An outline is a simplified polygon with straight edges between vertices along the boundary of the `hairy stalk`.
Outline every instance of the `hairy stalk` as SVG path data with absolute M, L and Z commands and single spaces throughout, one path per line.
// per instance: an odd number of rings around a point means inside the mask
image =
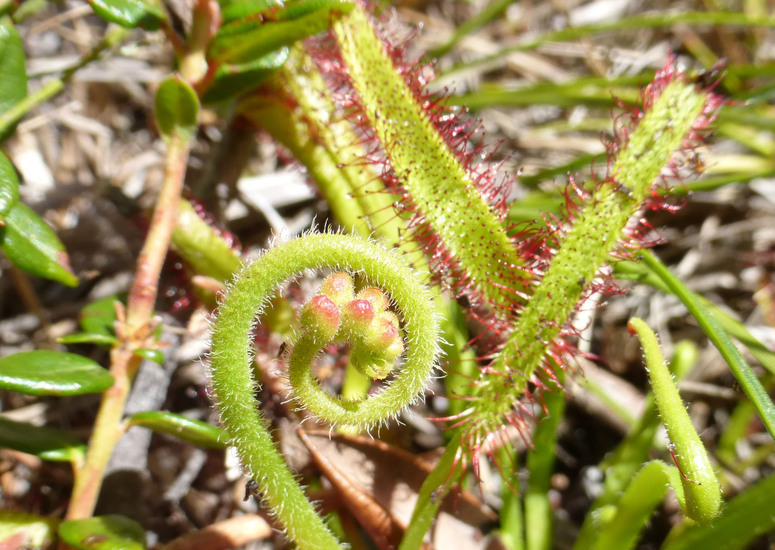
M 248 472 L 256 479 L 267 502 L 294 542 L 302 548 L 334 548 L 337 543 L 304 495 L 274 444 L 261 412 L 255 408 L 251 334 L 255 319 L 267 304 L 279 284 L 304 270 L 328 267 L 362 273 L 367 283 L 384 290 L 391 297 L 402 317 L 407 349 L 405 363 L 400 373 L 385 388 L 361 401 L 349 401 L 328 396 L 312 379 L 301 377 L 309 385 L 300 391 L 308 401 L 301 403 L 332 424 L 369 428 L 386 421 L 418 396 L 433 367 L 438 348 L 437 329 L 432 300 L 413 272 L 398 260 L 396 255 L 359 238 L 332 234 L 309 235 L 270 250 L 242 271 L 230 289 L 220 309 L 212 337 L 212 379 L 223 422 Z M 336 331 L 326 329 L 324 336 L 316 332 L 311 336 L 302 336 L 291 358 L 292 364 L 300 361 L 307 364 Z M 338 299 L 320 298 L 324 312 Z M 311 314 L 302 313 L 302 322 Z M 291 372 L 292 381 L 300 377 Z

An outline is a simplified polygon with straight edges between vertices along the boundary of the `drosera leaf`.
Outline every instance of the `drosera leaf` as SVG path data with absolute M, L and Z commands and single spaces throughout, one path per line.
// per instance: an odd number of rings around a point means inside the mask
M 228 433 L 222 429 L 199 420 L 192 419 L 176 413 L 165 411 L 146 411 L 133 414 L 128 421 L 128 426 L 142 426 L 157 432 L 168 434 L 198 446 L 216 449 L 225 449 L 229 440 Z
M 27 94 L 27 79 L 25 58 L 22 40 L 10 17 L 0 17 L 0 113 L 4 113 L 24 98 Z M 8 137 L 14 130 L 15 125 L 8 128 L 0 136 L 0 142 Z M 0 202 L 0 215 L 2 215 L 2 206 Z
M 137 349 L 133 351 L 133 354 L 144 358 L 154 362 L 162 366 L 164 362 L 164 354 L 160 350 L 141 348 L 143 349 Z
M 45 548 L 52 542 L 56 529 L 57 519 L 48 518 L 33 514 L 14 510 L 0 510 L 0 548 Z
M 164 141 L 169 142 L 174 136 L 187 141 L 196 131 L 199 108 L 199 101 L 196 93 L 180 76 L 174 75 L 164 80 L 157 91 L 155 99 L 155 116 L 158 128 Z
M 60 524 L 58 531 L 61 540 L 77 550 L 142 550 L 146 549 L 145 540 L 145 531 L 139 523 L 125 516 L 119 515 L 106 515 L 80 520 L 67 521 Z
M 0 447 L 5 447 L 33 455 L 48 461 L 80 463 L 85 455 L 86 447 L 84 443 L 67 432 L 46 426 L 36 426 L 28 423 L 14 421 L 0 416 Z
M 30 395 L 78 395 L 101 392 L 112 386 L 114 381 L 112 375 L 97 363 L 81 355 L 47 350 L 37 350 L 37 351 L 23 352 L 0 358 L 0 388 L 11 390 Z
M 151 0 L 87 0 L 96 14 L 103 19 L 126 28 L 142 27 L 149 30 L 155 30 L 167 21 L 167 16 L 159 4 Z
M 74 287 L 78 285 L 78 279 L 73 273 L 69 264 L 69 258 L 63 245 L 54 232 L 33 210 L 21 203 L 16 203 L 10 210 L 3 220 L 4 226 L 0 228 L 0 248 L 10 261 L 19 268 L 31 274 L 56 281 L 67 286 Z

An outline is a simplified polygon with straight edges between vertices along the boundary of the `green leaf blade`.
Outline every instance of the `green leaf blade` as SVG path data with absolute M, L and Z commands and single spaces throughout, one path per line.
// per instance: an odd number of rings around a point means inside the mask
M 86 519 L 62 522 L 59 527 L 58 531 L 62 541 L 79 550 L 142 550 L 146 549 L 144 528 L 137 522 L 127 517 L 119 515 L 106 515 Z
M 18 353 L 0 359 L 0 388 L 35 396 L 50 395 L 78 395 L 101 392 L 113 385 L 113 378 L 111 374 L 94 361 L 80 355 L 46 350 Z
M 196 129 L 199 109 L 199 101 L 196 93 L 180 76 L 171 76 L 163 81 L 157 92 L 155 100 L 155 116 L 158 127 L 163 139 L 168 142 L 175 136 L 187 140 L 193 135 Z
M 216 449 L 224 449 L 229 441 L 229 437 L 226 431 L 201 421 L 193 419 L 174 413 L 166 411 L 146 411 L 133 414 L 129 420 L 129 426 L 142 426 L 157 432 L 165 433 L 199 446 Z
M 30 454 L 49 461 L 78 463 L 84 457 L 86 448 L 84 443 L 66 432 L 46 426 L 36 426 L 23 422 L 17 422 L 0 416 L 0 447 L 8 448 Z
M 78 279 L 73 273 L 69 264 L 69 257 L 66 252 L 64 246 L 54 232 L 32 209 L 21 203 L 16 203 L 3 220 L 5 225 L 0 230 L 0 248 L 10 261 L 19 268 L 31 274 L 56 281 L 67 286 L 74 287 L 78 285 Z
M 151 30 L 157 29 L 167 21 L 167 17 L 161 7 L 152 1 L 142 0 L 88 0 L 96 15 L 109 22 L 114 23 L 126 28 L 142 27 Z
M 0 113 L 4 113 L 27 96 L 27 79 L 25 57 L 22 40 L 18 32 L 9 17 L 3 17 L 0 21 Z M 5 139 L 14 131 L 15 125 L 8 128 L 0 134 L 0 141 Z M 2 213 L 2 206 L 0 197 L 0 213 Z
M 0 222 L 4 218 L 19 201 L 19 184 L 17 175 L 9 159 L 0 151 Z

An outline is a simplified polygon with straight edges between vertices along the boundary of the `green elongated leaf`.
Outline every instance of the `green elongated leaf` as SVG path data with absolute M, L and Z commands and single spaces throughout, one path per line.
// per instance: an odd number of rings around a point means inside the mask
M 5 225 L 0 228 L 0 248 L 14 265 L 31 274 L 56 281 L 68 286 L 74 287 L 78 285 L 78 279 L 72 272 L 69 265 L 69 258 L 61 242 L 51 228 L 32 209 L 21 203 L 17 203 L 7 214 L 3 221 Z
M 35 426 L 27 423 L 13 421 L 0 416 L 0 447 L 8 448 L 34 455 L 44 460 L 75 463 L 80 461 L 85 454 L 86 447 L 83 442 L 66 432 L 45 426 Z
M 156 94 L 155 103 L 155 115 L 157 124 L 163 139 L 167 142 L 175 136 L 186 140 L 190 138 L 196 129 L 199 109 L 199 102 L 196 92 L 181 78 L 177 76 L 171 76 L 163 81 Z
M 162 365 L 164 362 L 164 354 L 160 350 L 148 349 L 138 349 L 133 352 L 136 355 L 152 361 L 158 364 Z
M 105 515 L 81 520 L 67 521 L 60 524 L 58 531 L 60 538 L 69 545 L 79 550 L 142 550 L 146 549 L 145 540 L 145 531 L 139 523 L 127 517 L 119 515 Z
M 29 513 L 12 510 L 0 510 L 0 548 L 46 548 L 53 539 L 57 523 L 57 519 L 47 518 Z
M 92 360 L 80 355 L 46 350 L 24 352 L 0 358 L 0 388 L 7 389 L 31 395 L 77 395 L 101 392 L 113 385 L 113 377 L 108 371 Z
M 237 95 L 254 89 L 277 69 L 283 65 L 290 55 L 288 47 L 282 47 L 250 62 L 239 64 L 222 64 L 216 72 L 214 82 L 203 95 L 203 102 L 208 103 L 214 103 L 232 98 Z
M 19 197 L 19 184 L 17 175 L 9 159 L 0 151 L 0 223 L 7 213 L 18 203 Z
M 80 332 L 68 335 L 57 339 L 58 343 L 69 344 L 94 344 L 109 347 L 118 344 L 118 340 L 116 337 L 100 334 Z
M 7 111 L 27 95 L 27 80 L 25 58 L 22 39 L 8 16 L 0 18 L 0 113 Z M 16 126 L 12 126 L 0 135 L 0 140 L 7 138 Z M 0 196 L 0 214 L 2 214 L 2 196 Z
M 229 434 L 222 429 L 201 421 L 193 419 L 169 411 L 146 411 L 133 414 L 128 420 L 129 426 L 142 426 L 157 432 L 165 433 L 199 446 L 217 449 L 224 449 L 229 441 Z
M 142 27 L 151 30 L 158 29 L 162 23 L 167 21 L 167 17 L 161 6 L 152 0 L 87 0 L 97 15 L 106 21 L 114 23 L 126 28 Z
M 282 47 L 291 45 L 295 42 L 326 30 L 330 27 L 331 21 L 334 16 L 347 13 L 352 10 L 353 4 L 347 1 L 335 0 L 319 0 L 296 5 L 274 14 L 272 21 L 264 23 L 264 17 L 254 16 L 244 20 L 238 20 L 223 27 L 213 41 L 208 53 L 209 57 L 223 63 L 236 64 L 243 64 L 264 56 Z

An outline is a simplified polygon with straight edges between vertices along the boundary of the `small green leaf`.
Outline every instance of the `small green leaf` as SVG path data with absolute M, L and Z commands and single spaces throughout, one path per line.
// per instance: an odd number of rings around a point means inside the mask
M 160 132 L 164 140 L 168 141 L 175 135 L 188 140 L 196 130 L 199 107 L 199 101 L 195 91 L 183 80 L 177 76 L 169 76 L 161 85 L 156 93 L 155 104 L 155 117 Z
M 27 79 L 24 53 L 22 39 L 8 16 L 0 18 L 0 113 L 4 113 L 21 100 L 27 95 Z M 16 126 L 12 126 L 0 135 L 0 140 L 7 138 Z M 0 213 L 2 213 L 2 206 L 0 206 Z
M 221 28 L 213 41 L 208 53 L 209 57 L 223 63 L 236 64 L 244 64 L 266 55 L 282 47 L 291 45 L 297 41 L 327 30 L 335 16 L 351 12 L 353 3 L 337 0 L 320 0 L 297 4 L 283 10 L 276 11 L 268 17 L 268 22 L 263 22 L 265 18 L 254 16 L 233 22 Z
M 85 444 L 68 433 L 60 430 L 44 426 L 35 426 L 31 424 L 9 420 L 0 416 L 0 447 L 8 448 L 34 455 L 45 460 L 63 462 L 77 462 L 84 456 L 86 448 Z
M 54 280 L 68 286 L 74 287 L 78 285 L 78 279 L 72 272 L 69 265 L 69 258 L 61 242 L 53 231 L 32 209 L 21 203 L 17 203 L 7 214 L 3 221 L 5 225 L 0 228 L 0 248 L 5 254 L 17 267 L 34 275 Z
M 81 520 L 67 521 L 60 524 L 58 531 L 60 539 L 77 550 L 142 550 L 146 549 L 144 528 L 134 520 L 120 515 L 105 515 Z
M 81 333 L 75 333 L 58 338 L 57 341 L 63 344 L 92 344 L 109 347 L 118 344 L 118 340 L 116 337 L 102 334 L 79 332 Z
M 214 82 L 206 91 L 203 96 L 203 102 L 208 103 L 214 103 L 232 98 L 241 93 L 247 92 L 256 88 L 277 69 L 285 63 L 289 56 L 289 48 L 283 47 L 267 54 L 259 58 L 243 64 L 222 64 L 216 72 Z
M 229 439 L 228 433 L 224 430 L 201 421 L 192 419 L 175 413 L 164 411 L 146 411 L 133 414 L 129 420 L 129 425 L 142 426 L 158 432 L 166 433 L 199 446 L 217 449 L 224 449 Z
M 19 197 L 19 184 L 17 175 L 9 159 L 0 151 L 0 222 L 11 209 L 18 203 Z
M 80 355 L 46 350 L 24 352 L 0 358 L 0 388 L 7 389 L 31 395 L 77 395 L 102 392 L 113 385 L 113 377 L 108 371 L 92 360 Z
M 0 510 L 0 548 L 46 548 L 52 541 L 56 528 L 57 520 L 15 510 Z
M 165 12 L 157 3 L 150 0 L 88 0 L 94 11 L 98 16 L 105 20 L 127 28 L 142 27 L 151 30 L 158 29 L 167 19 Z
M 260 13 L 266 13 L 268 8 L 275 7 L 281 7 L 281 5 L 272 0 L 238 0 L 230 2 L 221 1 L 221 16 L 224 25 L 231 22 Z
M 114 324 L 117 319 L 116 315 L 115 302 L 125 302 L 125 296 L 112 295 L 91 303 L 82 309 L 79 316 L 80 325 L 84 333 L 99 334 L 112 337 L 115 333 Z
M 160 350 L 148 349 L 137 349 L 132 352 L 136 355 L 152 361 L 163 366 L 164 362 L 164 354 Z

